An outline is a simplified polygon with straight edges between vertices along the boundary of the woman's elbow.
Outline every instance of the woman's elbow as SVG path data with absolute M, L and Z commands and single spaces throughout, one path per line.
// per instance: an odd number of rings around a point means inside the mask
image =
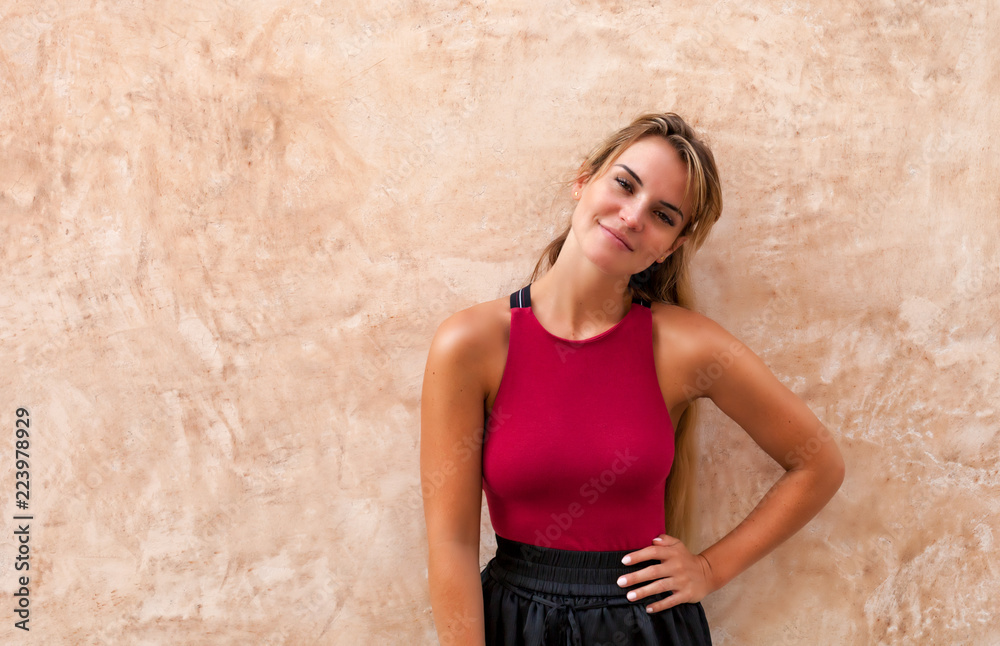
M 841 453 L 835 444 L 833 446 L 824 469 L 831 489 L 831 496 L 839 490 L 845 479 L 846 475 L 846 463 Z

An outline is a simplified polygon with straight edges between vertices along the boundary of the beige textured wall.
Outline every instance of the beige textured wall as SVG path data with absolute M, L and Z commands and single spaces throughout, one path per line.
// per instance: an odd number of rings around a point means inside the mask
M 420 382 L 430 336 L 448 313 L 521 287 L 539 251 L 564 220 L 570 203 L 557 187 L 596 139 L 646 109 L 676 109 L 709 135 L 723 174 L 727 210 L 696 264 L 701 308 L 755 349 L 837 435 L 848 461 L 848 479 L 830 506 L 794 539 L 704 602 L 717 644 L 995 644 L 1000 512 L 998 162 L 1000 13 L 994 0 L 658 3 L 303 1 L 164 3 L 0 2 L 0 208 L 3 230 L 0 314 L 1 486 L 0 585 L 8 596 L 15 588 L 13 424 L 15 406 L 31 407 L 32 633 L 14 630 L 11 597 L 0 608 L 2 643 L 435 643 L 427 589 L 418 460 Z M 703 427 L 702 539 L 718 538 L 748 512 L 779 471 L 732 423 L 709 411 Z M 484 504 L 482 563 L 494 547 Z

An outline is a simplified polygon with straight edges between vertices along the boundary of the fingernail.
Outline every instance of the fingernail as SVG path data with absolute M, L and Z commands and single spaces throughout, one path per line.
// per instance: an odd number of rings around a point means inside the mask
M 622 563 L 625 564 L 629 564 L 631 561 L 631 557 L 629 556 L 625 556 L 624 558 L 623 556 Z
M 651 606 L 647 606 L 645 610 L 646 610 L 647 613 L 651 613 L 653 612 Z
M 655 539 L 651 539 L 655 542 L 659 542 L 662 540 L 658 537 L 653 538 Z
M 627 582 L 627 581 L 626 577 L 622 576 L 617 580 L 617 584 L 620 586 L 626 586 Z
M 630 600 L 635 600 L 637 596 L 637 593 L 633 591 L 634 592 L 629 592 L 626 597 Z

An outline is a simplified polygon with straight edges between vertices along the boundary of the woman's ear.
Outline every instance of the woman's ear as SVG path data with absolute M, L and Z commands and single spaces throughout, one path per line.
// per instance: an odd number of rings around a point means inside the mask
M 679 236 L 674 242 L 672 246 L 663 257 L 657 259 L 656 262 L 659 263 L 665 262 L 667 258 L 677 250 L 688 238 L 688 236 Z
M 573 199 L 578 200 L 582 194 L 584 188 L 591 179 L 591 175 L 586 172 L 585 168 L 581 167 L 578 172 L 576 179 L 573 183 L 572 187 Z

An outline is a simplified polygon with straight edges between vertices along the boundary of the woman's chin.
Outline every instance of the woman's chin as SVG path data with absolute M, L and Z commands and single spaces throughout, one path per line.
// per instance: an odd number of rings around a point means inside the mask
M 630 275 L 635 272 L 627 264 L 622 262 L 621 254 L 613 250 L 599 249 L 589 251 L 586 255 L 589 261 L 601 272 L 608 275 Z

